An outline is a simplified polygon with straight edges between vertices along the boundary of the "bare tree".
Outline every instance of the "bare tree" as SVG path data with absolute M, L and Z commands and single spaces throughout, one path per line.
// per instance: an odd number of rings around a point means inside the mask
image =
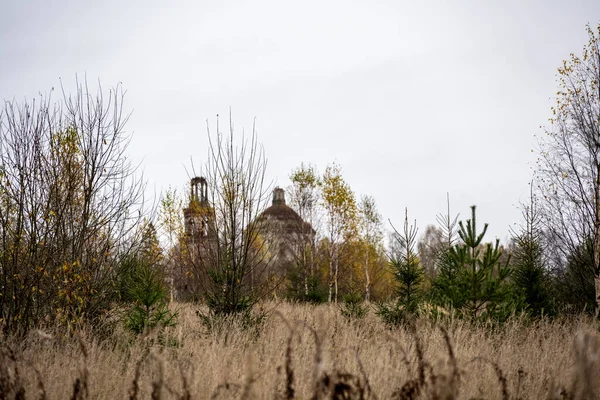
M 546 232 L 549 240 L 553 240 L 552 247 L 559 252 L 559 266 L 564 266 L 571 255 L 576 253 L 589 240 L 594 244 L 591 245 L 596 297 L 596 312 L 600 311 L 600 25 L 596 32 L 588 25 L 589 43 L 583 48 L 583 55 L 579 57 L 573 54 L 558 70 L 559 89 L 557 93 L 557 103 L 552 109 L 551 125 L 540 140 L 540 154 L 537 171 L 537 185 L 541 195 Z
M 126 155 L 129 138 L 123 130 L 129 116 L 123 113 L 123 92 L 120 85 L 106 93 L 100 86 L 96 92 L 90 91 L 87 82 L 78 82 L 74 96 L 62 90 L 62 100 L 53 103 L 48 96 L 23 104 L 8 100 L 0 112 L 0 241 L 0 320 L 5 331 L 26 330 L 45 315 L 73 321 L 96 317 L 112 300 L 120 257 L 139 243 L 137 228 L 142 217 L 144 184 Z
M 263 227 L 255 220 L 266 207 L 271 191 L 271 186 L 265 180 L 267 161 L 262 147 L 258 142 L 254 125 L 249 141 L 242 137 L 238 144 L 235 139 L 233 122 L 230 115 L 228 135 L 220 133 L 218 117 L 215 135 L 211 134 L 210 127 L 207 120 L 207 127 L 209 139 L 209 153 L 205 168 L 207 188 L 201 196 L 200 203 L 208 199 L 214 221 L 205 220 L 209 230 L 201 230 L 200 235 L 207 235 L 211 240 L 197 243 L 204 243 L 203 247 L 197 250 L 197 267 L 207 276 L 205 292 L 208 303 L 214 313 L 229 314 L 247 311 L 260 297 L 270 293 L 279 282 L 274 282 L 271 278 L 269 243 L 263 236 Z

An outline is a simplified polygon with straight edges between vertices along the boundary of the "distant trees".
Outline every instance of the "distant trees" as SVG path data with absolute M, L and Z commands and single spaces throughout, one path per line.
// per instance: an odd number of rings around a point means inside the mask
M 53 103 L 46 96 L 28 103 L 6 102 L 0 111 L 0 323 L 4 332 L 26 331 L 43 318 L 63 322 L 79 322 L 99 316 L 116 299 L 125 297 L 126 265 L 144 265 L 135 271 L 141 281 L 154 285 L 164 310 L 166 291 L 159 281 L 170 278 L 171 295 L 174 291 L 173 275 L 166 277 L 156 265 L 177 264 L 203 284 L 194 292 L 206 300 L 214 313 L 231 314 L 247 310 L 286 279 L 287 294 L 298 300 L 320 300 L 325 293 L 331 303 L 346 294 L 374 302 L 391 293 L 392 274 L 400 284 L 397 294 L 407 311 L 415 309 L 413 299 L 422 299 L 449 306 L 474 319 L 507 314 L 524 306 L 534 316 L 545 314 L 551 309 L 573 311 L 593 307 L 600 313 L 600 28 L 587 27 L 589 40 L 580 56 L 572 55 L 558 70 L 558 89 L 550 126 L 539 141 L 540 151 L 536 173 L 536 201 L 523 209 L 524 225 L 512 234 L 512 264 L 500 243 L 484 243 L 487 226 L 477 232 L 475 206 L 465 224 L 449 214 L 438 217 L 438 227 L 429 226 L 416 246 L 416 232 L 405 219 L 404 231 L 393 234 L 389 261 L 383 248 L 382 218 L 372 197 L 364 195 L 359 202 L 338 165 L 330 164 L 321 175 L 313 166 L 303 164 L 291 172 L 290 204 L 307 224 L 301 224 L 290 267 L 276 278 L 269 267 L 277 252 L 257 219 L 266 207 L 272 190 L 265 181 L 266 157 L 254 131 L 249 140 L 236 141 L 231 117 L 227 134 L 209 132 L 209 152 L 202 184 L 202 202 L 191 195 L 189 208 L 184 210 L 175 192 L 168 192 L 162 199 L 158 223 L 170 251 L 162 252 L 153 223 L 144 219 L 144 184 L 125 154 L 129 139 L 124 129 L 128 116 L 123 110 L 123 92 L 121 86 L 109 91 L 91 91 L 86 83 L 77 82 L 75 94 L 62 93 L 62 100 Z M 198 216 L 181 223 L 181 212 Z M 148 313 L 140 326 L 148 326 Z
M 356 298 L 371 300 L 373 296 L 378 298 L 392 292 L 389 287 L 390 275 L 386 268 L 387 262 L 383 246 L 383 238 L 380 215 L 374 199 L 369 196 L 363 196 L 358 204 L 353 191 L 343 177 L 341 168 L 335 164 L 329 165 L 321 176 L 314 166 L 302 164 L 289 175 L 292 183 L 288 190 L 291 199 L 290 204 L 304 220 L 312 225 L 316 232 L 311 242 L 298 254 L 295 268 L 291 268 L 288 274 L 288 294 L 292 299 L 316 301 L 321 298 L 324 284 L 326 300 L 334 301 L 342 295 L 351 295 Z M 303 284 L 304 294 L 299 293 L 300 280 Z
M 158 228 L 159 236 L 163 238 L 165 249 L 164 254 L 164 261 L 170 296 L 170 301 L 174 300 L 175 290 L 175 281 L 183 267 L 182 253 L 178 247 L 183 241 L 184 234 L 183 215 L 183 203 L 176 189 L 169 187 L 162 195 L 159 203 L 158 216 Z
M 99 87 L 97 92 L 91 92 L 86 82 L 78 82 L 74 94 L 63 93 L 61 101 L 53 102 L 47 97 L 21 104 L 15 101 L 6 102 L 0 113 L 0 291 L 0 323 L 4 331 L 27 330 L 43 317 L 72 321 L 94 318 L 107 308 L 117 288 L 114 284 L 121 257 L 134 249 L 139 241 L 136 229 L 143 216 L 143 199 L 144 183 L 135 175 L 136 170 L 125 154 L 129 139 L 123 130 L 128 118 L 123 109 L 123 93 L 121 85 L 107 92 Z
M 292 171 L 289 176 L 291 183 L 289 190 L 291 207 L 296 210 L 302 220 L 308 224 L 302 224 L 298 227 L 302 232 L 294 246 L 295 254 L 295 264 L 289 274 L 291 281 L 288 285 L 288 292 L 295 298 L 316 301 L 321 291 L 320 278 L 316 276 L 317 236 L 305 231 L 309 225 L 316 231 L 319 215 L 319 208 L 321 180 L 315 166 L 302 164 Z
M 357 224 L 356 226 L 357 209 L 354 194 L 350 187 L 344 180 L 341 174 L 341 168 L 334 164 L 327 167 L 323 175 L 321 188 L 323 205 L 325 212 L 325 227 L 329 244 L 329 290 L 328 301 L 338 301 L 338 290 L 340 263 L 339 255 L 341 246 L 353 236 L 356 232 Z
M 243 219 L 239 216 L 235 221 L 238 230 L 246 226 L 238 236 L 249 240 L 246 271 L 239 273 L 238 293 L 245 293 L 237 300 L 249 305 L 259 298 L 282 294 L 293 300 L 321 302 L 347 294 L 360 294 L 361 298 L 374 296 L 378 298 L 390 291 L 380 224 L 381 217 L 372 198 L 365 197 L 358 210 L 351 187 L 342 179 L 340 168 L 333 164 L 321 176 L 313 166 L 303 164 L 291 172 L 290 179 L 292 184 L 288 189 L 289 203 L 302 219 L 286 220 L 284 237 L 277 238 L 278 233 L 267 227 L 263 212 L 266 208 L 267 190 L 262 190 L 263 197 L 250 203 L 257 206 Z M 218 253 L 216 241 L 222 241 L 222 234 L 196 242 L 188 238 L 181 220 L 181 202 L 174 191 L 169 191 L 163 196 L 159 213 L 163 240 L 171 249 L 164 252 L 170 271 L 171 288 L 181 295 L 182 282 L 188 286 L 184 290 L 200 293 L 202 298 L 208 299 L 227 287 L 222 276 L 232 274 L 221 267 L 222 273 L 215 276 Z M 214 231 L 219 232 L 225 218 L 223 205 L 219 203 L 219 187 L 213 183 L 222 180 L 213 173 L 207 176 L 210 197 L 207 201 L 214 219 Z M 286 249 L 285 266 L 276 260 L 282 247 Z M 229 182 L 238 179 L 248 183 L 249 177 L 223 179 Z M 238 193 L 235 198 L 249 199 L 253 196 Z M 197 281 L 207 281 L 198 288 L 190 287 Z M 230 146 L 230 141 L 221 140 L 219 146 Z M 234 154 L 230 150 L 220 150 L 221 154 Z M 262 169 L 254 167 L 246 170 L 258 172 Z M 187 300 L 197 300 L 198 296 L 187 296 Z M 245 156 L 247 160 L 261 158 Z M 236 242 L 235 246 L 241 246 L 243 242 Z M 219 154 L 219 149 L 210 153 Z M 245 208 L 240 203 L 235 207 Z M 232 230 L 230 222 L 227 229 Z
M 551 125 L 540 140 L 540 153 L 537 170 L 537 185 L 541 196 L 544 218 L 544 229 L 550 246 L 556 250 L 552 260 L 559 269 L 568 264 L 574 255 L 581 253 L 581 249 L 591 243 L 590 268 L 594 275 L 596 311 L 600 310 L 600 25 L 595 31 L 588 25 L 587 29 L 589 40 L 581 56 L 572 55 L 558 70 L 558 86 L 556 104 L 552 109 Z
M 382 218 L 377 208 L 374 197 L 365 195 L 361 197 L 358 209 L 360 218 L 359 221 L 359 230 L 361 237 L 365 244 L 364 257 L 365 292 L 365 300 L 370 302 L 371 296 L 371 278 L 372 280 L 371 264 L 373 257 L 369 251 L 372 247 L 377 252 L 382 244 L 383 237 L 381 223 L 382 225 Z
M 417 246 L 420 262 L 424 270 L 425 275 L 431 281 L 435 279 L 440 252 L 442 252 L 445 244 L 443 242 L 443 233 L 441 229 L 432 225 L 428 225 L 422 237 L 418 242 Z
M 289 190 L 290 194 L 290 204 L 298 213 L 301 218 L 313 226 L 318 213 L 319 192 L 321 184 L 321 179 L 315 167 L 311 165 L 306 165 L 303 163 L 298 167 L 293 169 L 289 176 L 291 183 Z

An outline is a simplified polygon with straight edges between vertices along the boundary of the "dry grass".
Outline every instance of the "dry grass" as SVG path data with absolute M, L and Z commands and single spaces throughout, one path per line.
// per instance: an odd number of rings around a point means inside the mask
M 99 339 L 83 332 L 74 338 L 63 338 L 60 334 L 33 332 L 21 342 L 4 337 L 0 358 L 0 398 L 69 399 L 148 399 L 242 399 L 265 398 L 298 399 L 323 398 L 472 399 L 587 399 L 600 398 L 600 340 L 596 323 L 583 319 L 559 322 L 543 321 L 525 326 L 518 321 L 511 322 L 500 331 L 473 327 L 460 321 L 452 321 L 440 327 L 427 320 L 418 320 L 412 327 L 390 331 L 371 313 L 362 321 L 346 321 L 335 306 L 268 304 L 273 309 L 259 335 L 232 325 L 225 326 L 221 334 L 207 332 L 191 305 L 180 305 L 179 325 L 167 333 L 179 346 L 160 346 L 156 333 L 137 339 L 116 326 L 106 338 Z

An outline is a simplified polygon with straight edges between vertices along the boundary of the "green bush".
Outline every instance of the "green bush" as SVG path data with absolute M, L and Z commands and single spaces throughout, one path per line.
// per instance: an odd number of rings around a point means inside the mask
M 381 302 L 376 305 L 376 314 L 382 321 L 386 325 L 391 328 L 405 325 L 409 320 L 409 319 L 415 315 L 416 310 L 409 310 L 399 298 L 396 302 L 390 303 Z
M 305 277 L 300 267 L 289 268 L 287 275 L 286 296 L 289 300 L 301 302 L 306 302 L 316 304 L 322 304 L 328 301 L 328 290 L 320 278 L 316 276 L 312 277 L 311 276 Z
M 361 295 L 354 293 L 343 296 L 343 300 L 340 306 L 341 315 L 345 318 L 349 320 L 358 320 L 362 319 L 367 315 L 368 309 L 364 303 L 363 299 Z

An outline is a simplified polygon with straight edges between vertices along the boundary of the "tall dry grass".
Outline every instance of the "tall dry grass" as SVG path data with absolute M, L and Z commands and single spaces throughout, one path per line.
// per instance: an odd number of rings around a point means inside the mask
M 349 321 L 341 316 L 338 308 L 331 305 L 312 306 L 285 304 L 265 304 L 271 311 L 259 333 L 228 323 L 219 330 L 208 331 L 196 315 L 197 309 L 190 305 L 174 305 L 180 311 L 179 324 L 161 337 L 155 332 L 143 337 L 135 337 L 125 331 L 115 320 L 107 322 L 105 336 L 85 332 L 66 338 L 57 330 L 32 331 L 25 339 L 3 338 L 0 356 L 0 392 L 7 398 L 92 399 L 172 399 L 331 398 L 468 399 L 587 399 L 600 398 L 600 340 L 597 323 L 582 318 L 565 321 L 540 321 L 527 325 L 516 319 L 500 329 L 473 326 L 458 320 L 439 325 L 424 319 L 405 329 L 388 330 L 371 311 L 363 320 Z

